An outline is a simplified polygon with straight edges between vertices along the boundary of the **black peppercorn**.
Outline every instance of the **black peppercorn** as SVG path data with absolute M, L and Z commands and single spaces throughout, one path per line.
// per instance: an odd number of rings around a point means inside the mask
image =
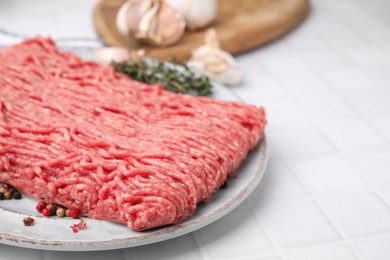
M 13 194 L 13 198 L 17 200 L 21 199 L 22 197 L 21 193 L 17 191 L 16 190 Z

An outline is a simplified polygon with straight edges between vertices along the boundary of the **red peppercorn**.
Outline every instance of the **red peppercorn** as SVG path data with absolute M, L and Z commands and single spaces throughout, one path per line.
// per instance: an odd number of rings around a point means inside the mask
M 72 230 L 74 233 L 78 233 L 79 229 L 78 231 L 78 224 L 73 224 L 75 225 L 70 226 Z
M 36 209 L 39 213 L 42 213 L 43 209 L 45 209 L 47 205 L 47 203 L 43 201 L 41 201 L 37 204 Z
M 42 214 L 47 217 L 51 216 L 51 210 L 49 208 L 45 208 L 42 210 Z
M 80 214 L 80 210 L 76 209 L 71 209 L 73 210 L 70 210 L 69 216 L 75 219 L 79 218 Z

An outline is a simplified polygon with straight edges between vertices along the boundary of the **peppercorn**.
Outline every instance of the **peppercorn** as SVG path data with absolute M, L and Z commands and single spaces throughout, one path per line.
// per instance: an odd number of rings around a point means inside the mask
M 2 183 L 1 187 L 5 188 L 7 191 L 10 187 L 8 184 L 4 183 Z
M 23 222 L 25 226 L 32 226 L 34 222 L 34 219 L 30 217 L 27 217 L 23 219 Z
M 70 215 L 70 209 L 66 209 L 65 214 L 68 218 Z
M 21 199 L 22 197 L 21 193 L 14 187 L 4 183 L 0 183 L 0 200 L 4 200 L 5 199 L 9 200 L 13 198 L 16 199 Z
M 56 212 L 57 208 L 56 207 L 52 207 L 51 209 L 50 207 L 51 213 L 52 216 L 56 215 Z
M 21 193 L 17 191 L 13 193 L 13 198 L 17 200 L 21 199 L 22 197 Z
M 80 211 L 77 209 L 74 209 L 70 210 L 69 216 L 75 219 L 79 218 L 80 214 Z
M 10 200 L 12 197 L 12 196 L 11 192 L 7 191 L 5 193 L 4 191 L 4 196 L 6 200 Z
M 42 213 L 43 209 L 45 209 L 47 205 L 47 203 L 43 201 L 41 201 L 37 204 L 36 209 L 39 213 Z
M 56 210 L 56 214 L 59 218 L 60 216 L 61 218 L 65 216 L 66 210 L 64 208 L 60 207 Z
M 70 226 L 72 230 L 74 233 L 78 233 L 79 230 L 78 225 L 79 224 L 75 224 L 71 226 Z
M 48 208 L 44 208 L 42 211 L 42 215 L 47 217 L 51 216 L 51 210 Z

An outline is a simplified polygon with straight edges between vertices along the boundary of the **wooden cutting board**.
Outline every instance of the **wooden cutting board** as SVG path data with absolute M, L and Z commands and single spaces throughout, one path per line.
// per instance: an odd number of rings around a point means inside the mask
M 217 17 L 214 23 L 210 26 L 215 28 L 222 47 L 225 50 L 233 54 L 237 54 L 251 49 L 271 41 L 283 35 L 289 31 L 302 21 L 308 12 L 309 8 L 309 0 L 219 0 L 218 13 Z M 193 49 L 204 43 L 204 30 L 193 32 L 186 31 L 184 35 L 180 41 L 173 45 L 168 47 L 158 47 L 138 42 L 129 36 L 123 36 L 116 27 L 116 15 L 120 7 L 126 0 L 101 0 L 95 7 L 93 13 L 93 19 L 96 31 L 103 41 L 108 46 L 115 46 L 126 47 L 132 49 L 145 49 L 148 56 L 159 59 L 172 60 L 173 56 L 180 61 L 188 59 Z

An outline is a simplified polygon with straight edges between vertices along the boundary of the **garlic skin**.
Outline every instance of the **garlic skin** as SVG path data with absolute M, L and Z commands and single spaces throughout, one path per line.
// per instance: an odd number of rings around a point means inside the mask
M 195 30 L 204 28 L 210 24 L 215 20 L 217 13 L 218 8 L 218 4 L 217 0 L 165 0 L 168 4 L 174 8 L 180 13 L 182 14 L 185 20 L 188 30 Z
M 154 45 L 165 46 L 175 43 L 181 38 L 184 32 L 186 24 L 182 15 L 164 1 L 162 0 L 128 0 L 119 10 L 116 19 L 117 28 L 124 36 L 129 35 L 138 40 L 150 43 Z
M 187 65 L 190 69 L 196 72 L 204 73 L 209 77 L 219 83 L 227 85 L 235 85 L 241 82 L 243 76 L 241 71 L 233 57 L 233 56 L 220 48 L 215 29 L 209 29 L 206 33 L 205 38 L 206 44 L 192 51 L 192 55 Z
M 108 65 L 112 62 L 126 62 L 124 61 L 131 63 L 138 62 L 144 58 L 145 56 L 145 50 L 129 51 L 128 49 L 119 47 L 107 47 L 105 48 L 101 48 L 94 51 L 96 59 L 97 62 L 103 65 Z

